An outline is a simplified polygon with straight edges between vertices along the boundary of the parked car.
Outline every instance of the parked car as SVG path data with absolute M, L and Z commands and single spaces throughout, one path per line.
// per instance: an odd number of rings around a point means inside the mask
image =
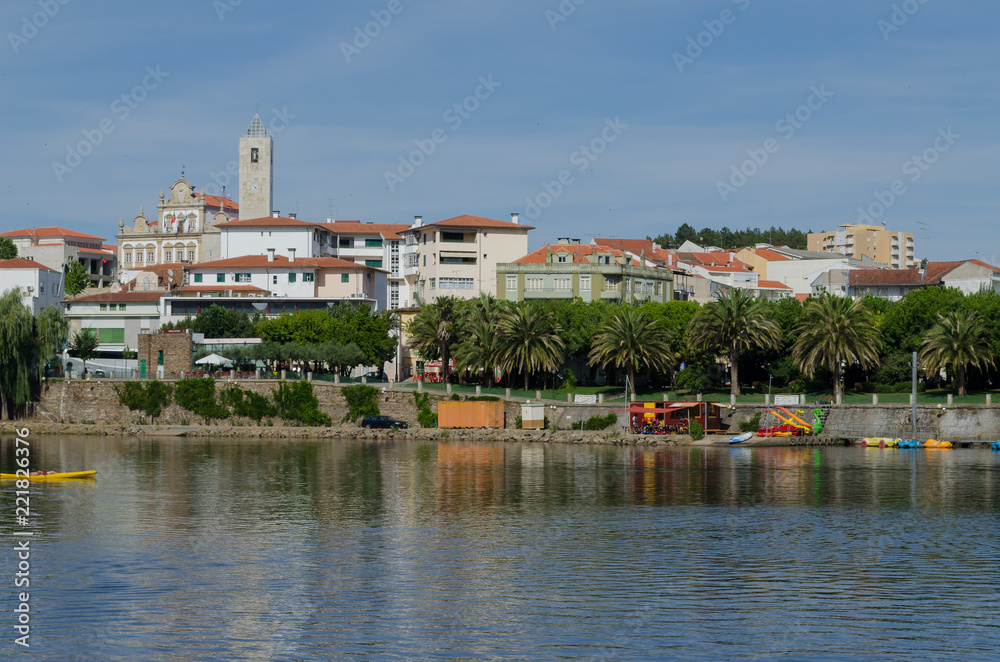
M 104 370 L 98 369 L 96 370 L 95 370 L 91 373 L 93 377 L 98 378 L 107 378 L 107 374 Z
M 387 416 L 378 415 L 366 416 L 363 420 L 361 426 L 368 429 L 405 429 L 409 425 L 404 421 L 400 421 Z
M 375 381 L 386 382 L 389 380 L 384 372 L 369 372 L 363 375 L 368 381 Z

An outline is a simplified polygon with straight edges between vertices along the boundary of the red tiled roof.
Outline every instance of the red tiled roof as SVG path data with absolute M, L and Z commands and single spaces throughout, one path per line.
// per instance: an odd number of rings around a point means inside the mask
M 183 283 L 183 269 L 185 265 L 182 263 L 164 263 L 143 267 L 137 267 L 127 270 L 139 273 L 153 273 L 157 278 L 157 286 L 172 289 Z M 123 289 L 130 291 L 136 291 L 138 277 L 132 279 L 123 285 Z
M 24 229 L 0 233 L 0 237 L 28 237 L 32 236 L 43 237 L 67 237 L 89 239 L 96 240 L 103 243 L 104 238 L 79 232 L 56 226 L 38 228 Z
M 995 273 L 1000 273 L 1000 269 L 977 259 L 967 260 L 944 262 L 929 262 L 926 268 L 923 284 L 932 285 L 940 284 L 941 280 L 952 271 L 965 264 L 970 263 L 986 268 Z
M 593 241 L 596 245 L 609 247 L 627 251 L 639 256 L 644 251 L 647 258 L 652 259 L 654 254 L 653 243 L 652 239 L 623 239 L 613 238 L 595 237 Z
M 101 245 L 102 250 L 117 254 L 118 249 L 118 245 L 104 244 Z
M 758 283 L 758 287 L 762 289 L 792 290 L 792 288 L 778 281 L 766 280 L 760 280 Z
M 106 292 L 97 294 L 81 296 L 75 298 L 63 300 L 67 303 L 100 302 L 124 303 L 157 301 L 168 293 L 164 291 L 121 291 L 117 292 Z
M 800 302 L 804 303 L 811 295 L 807 293 L 800 293 L 794 295 L 796 299 Z
M 574 255 L 573 262 L 578 263 L 584 261 L 585 256 L 596 254 L 611 254 L 617 257 L 621 257 L 625 255 L 623 251 L 603 246 L 596 246 L 592 244 L 582 245 L 574 245 L 557 244 L 544 246 L 513 262 L 515 263 L 526 264 L 544 264 L 547 250 L 550 249 L 552 254 L 563 253 L 569 253 Z
M 463 215 L 456 217 L 425 225 L 424 227 L 442 226 L 449 227 L 499 228 L 532 230 L 535 227 L 517 223 L 515 223 L 470 215 Z
M 206 194 L 203 196 L 206 205 L 228 209 L 239 210 L 239 205 L 234 201 L 225 197 L 215 196 Z M 193 193 L 193 198 L 199 198 L 203 195 L 198 193 Z
M 727 250 L 720 252 L 695 252 L 677 252 L 677 259 L 696 266 L 702 266 L 710 268 L 715 268 L 711 265 L 730 267 L 739 267 L 739 270 L 748 271 L 750 270 L 748 266 L 734 257 L 730 260 L 730 254 Z
M 281 255 L 275 255 L 273 261 L 269 261 L 269 255 L 250 255 L 188 265 L 189 270 L 204 269 L 271 267 L 293 268 L 298 267 L 364 269 L 374 271 L 386 271 L 362 264 L 331 257 L 313 258 L 296 258 L 294 262 L 290 261 L 288 257 Z
M 47 271 L 55 272 L 55 270 L 33 260 L 22 258 L 14 258 L 12 259 L 0 260 L 0 269 L 37 269 Z
M 405 224 L 387 224 L 363 223 L 360 221 L 336 221 L 332 223 L 325 223 L 324 227 L 336 233 L 347 234 L 381 234 L 384 238 L 398 240 L 403 238 L 398 234 L 410 228 Z
M 750 248 L 749 251 L 769 261 L 787 261 L 791 258 L 787 257 L 767 248 Z
M 752 271 L 745 266 L 725 265 L 713 266 L 705 265 L 696 265 L 701 267 L 710 272 L 740 273 L 749 272 Z
M 917 269 L 859 269 L 848 271 L 848 286 L 920 286 L 923 282 L 923 276 Z

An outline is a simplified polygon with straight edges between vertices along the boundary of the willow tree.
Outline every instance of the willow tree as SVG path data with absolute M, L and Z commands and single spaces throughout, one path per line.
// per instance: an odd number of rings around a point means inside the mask
M 719 353 L 725 355 L 730 365 L 731 395 L 740 396 L 738 363 L 743 352 L 752 349 L 774 349 L 780 345 L 782 333 L 779 324 L 770 316 L 763 301 L 755 297 L 753 292 L 747 289 L 733 288 L 728 290 L 715 301 L 707 304 L 692 319 L 689 326 L 689 341 L 693 348 L 708 353 Z
M 926 370 L 936 372 L 943 368 L 950 368 L 954 370 L 957 390 L 960 397 L 966 395 L 966 373 L 969 368 L 985 368 L 994 366 L 994 358 L 990 348 L 991 337 L 987 327 L 977 313 L 961 310 L 938 314 L 938 322 L 928 331 L 922 342 L 919 357 Z
M 843 396 L 841 381 L 844 365 L 858 365 L 866 369 L 878 365 L 881 336 L 876 328 L 874 314 L 862 298 L 854 299 L 824 293 L 818 297 L 811 298 L 806 302 L 796 329 L 799 335 L 792 349 L 792 359 L 805 375 L 812 377 L 819 367 L 827 367 L 833 374 L 835 396 Z
M 624 368 L 634 394 L 636 372 L 643 367 L 660 370 L 669 370 L 673 363 L 673 358 L 669 331 L 654 320 L 645 316 L 641 310 L 630 306 L 624 306 L 613 314 L 599 329 L 594 339 L 589 357 L 591 365 L 613 365 Z
M 22 296 L 18 287 L 5 292 L 0 298 L 0 417 L 5 413 L 11 419 L 23 415 L 27 405 L 30 401 L 33 389 L 38 382 L 39 368 L 39 346 L 37 338 L 37 324 L 32 312 L 22 301 Z
M 43 309 L 39 314 L 37 320 L 37 328 L 40 357 L 44 361 L 59 353 L 69 338 L 69 325 L 62 311 L 58 306 L 50 305 Z

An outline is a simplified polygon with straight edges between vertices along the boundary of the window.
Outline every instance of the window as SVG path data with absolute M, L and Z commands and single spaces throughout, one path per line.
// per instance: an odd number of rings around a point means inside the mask
M 273 275 L 272 278 L 272 284 L 275 284 L 275 286 L 278 282 L 278 277 L 277 275 Z
M 45 292 L 45 282 L 41 281 L 40 280 L 39 286 L 39 290 L 40 294 L 44 294 Z
M 194 282 L 197 283 L 202 283 L 203 281 L 203 274 L 199 273 L 195 273 L 197 274 L 194 274 Z
M 172 252 L 170 251 L 165 251 L 165 261 L 169 263 L 172 259 Z
M 137 251 L 136 256 L 136 261 L 138 262 L 142 262 L 143 260 L 143 252 L 141 251 Z
M 465 237 L 464 233 L 458 232 L 442 232 L 441 238 L 443 242 L 465 242 Z
M 352 238 L 348 237 L 340 237 L 338 243 L 339 248 L 352 248 Z
M 570 291 L 570 278 L 556 278 L 554 282 L 555 286 L 554 289 L 558 292 L 566 292 Z
M 59 285 L 57 284 L 53 284 L 52 291 L 53 294 L 58 294 L 59 289 Z M 67 305 L 67 309 L 68 311 L 68 307 Z
M 240 283 L 251 283 L 251 274 L 247 273 L 243 273 L 241 274 L 236 274 L 236 281 Z
M 119 307 L 119 311 L 125 311 L 126 309 L 126 304 L 120 304 Z
M 99 307 L 100 311 L 106 311 L 107 309 L 107 304 L 103 304 L 102 302 Z
M 188 261 L 190 262 L 194 262 L 195 258 L 195 251 L 189 249 L 188 254 Z
M 341 283 L 349 283 L 350 279 L 350 277 L 348 273 L 342 273 L 341 276 Z
M 314 278 L 315 274 L 313 273 L 303 273 L 302 281 L 305 282 L 314 282 Z
M 562 254 L 557 256 L 557 262 L 560 263 L 566 263 L 567 261 L 567 256 L 564 254 Z
M 152 250 L 147 253 L 147 262 L 154 262 L 155 260 L 155 254 Z
M 365 247 L 371 248 L 376 247 L 382 247 L 383 245 L 382 239 L 365 239 Z
M 126 252 L 125 255 L 125 262 L 129 263 L 132 262 L 132 253 L 130 252 Z
M 399 282 L 390 282 L 390 308 L 395 309 L 399 307 Z
M 465 289 L 469 290 L 474 289 L 474 279 L 470 278 L 441 278 L 439 284 L 442 289 Z
M 159 366 L 163 366 L 164 364 L 164 350 L 158 350 L 157 361 L 157 365 Z
M 225 281 L 225 274 L 219 272 L 216 276 L 218 284 L 219 283 L 224 283 Z
M 426 245 L 427 241 L 427 234 L 425 233 L 423 233 L 423 244 Z
M 288 274 L 288 282 L 291 283 L 295 283 L 296 281 L 296 273 L 292 272 Z
M 376 260 L 365 260 L 365 265 L 369 267 L 380 268 L 381 270 L 383 261 L 380 259 Z
M 440 262 L 442 264 L 457 264 L 476 265 L 476 260 L 475 256 L 467 257 L 442 256 Z
M 98 342 L 101 344 L 124 344 L 124 328 L 99 328 L 97 331 Z
M 539 278 L 526 278 L 526 291 L 541 291 L 543 288 L 543 279 Z
M 506 276 L 506 289 L 510 291 L 516 291 L 517 287 L 517 276 Z
M 259 163 L 259 148 L 251 148 L 251 153 L 250 157 L 251 163 Z
M 591 290 L 591 276 L 580 276 L 580 292 L 587 291 Z
M 109 304 L 109 309 L 110 311 L 114 311 L 117 309 L 117 305 L 115 304 Z
M 427 265 L 427 258 L 426 253 L 423 257 L 423 266 L 426 267 Z
M 435 289 L 436 279 L 432 277 L 429 281 L 429 289 Z
M 606 278 L 605 283 L 604 290 L 610 292 L 618 292 L 619 282 L 616 278 Z

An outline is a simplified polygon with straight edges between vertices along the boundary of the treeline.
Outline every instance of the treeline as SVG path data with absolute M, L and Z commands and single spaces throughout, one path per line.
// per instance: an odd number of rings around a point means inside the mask
M 726 227 L 716 230 L 707 227 L 699 231 L 685 222 L 677 230 L 674 234 L 664 234 L 652 240 L 666 248 L 677 248 L 686 241 L 690 241 L 701 246 L 716 246 L 723 249 L 740 249 L 760 243 L 767 243 L 777 246 L 787 246 L 793 249 L 805 250 L 807 246 L 807 236 L 811 230 L 805 232 L 795 229 L 786 230 L 780 227 L 763 230 L 759 228 L 750 228 L 743 230 L 732 230 Z

